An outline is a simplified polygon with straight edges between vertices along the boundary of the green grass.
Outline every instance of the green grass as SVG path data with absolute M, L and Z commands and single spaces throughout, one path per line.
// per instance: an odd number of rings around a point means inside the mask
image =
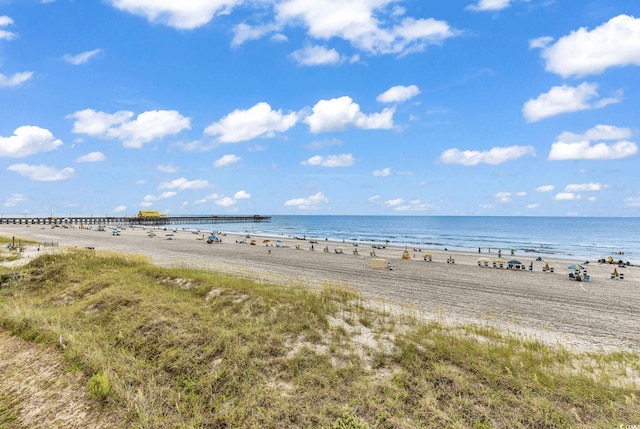
M 145 258 L 80 250 L 64 254 L 40 256 L 21 269 L 24 277 L 0 286 L 0 327 L 23 339 L 48 344 L 57 344 L 68 369 L 82 371 L 86 381 L 98 373 L 110 387 L 103 404 L 128 419 L 133 427 L 148 428 L 179 427 L 243 428 L 340 427 L 401 428 L 510 428 L 617 427 L 621 424 L 640 424 L 638 385 L 625 383 L 627 373 L 640 374 L 639 356 L 627 353 L 582 355 L 505 335 L 491 328 L 476 326 L 450 327 L 416 318 L 410 308 L 406 314 L 394 314 L 343 285 L 326 284 L 320 291 L 303 287 L 262 284 L 231 276 L 189 269 L 166 269 L 151 265 Z M 0 423 L 13 417 L 19 406 L 12 398 L 0 396 Z

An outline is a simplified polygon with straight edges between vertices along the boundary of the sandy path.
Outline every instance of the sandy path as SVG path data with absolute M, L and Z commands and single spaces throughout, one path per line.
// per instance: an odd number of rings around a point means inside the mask
M 211 269 L 248 276 L 261 280 L 288 284 L 293 282 L 313 286 L 326 282 L 346 285 L 362 291 L 364 295 L 391 303 L 410 305 L 424 312 L 426 318 L 432 317 L 451 322 L 472 322 L 491 325 L 553 344 L 559 343 L 568 348 L 581 351 L 598 350 L 619 350 L 640 352 L 640 267 L 626 267 L 618 270 L 626 275 L 624 280 L 610 281 L 611 266 L 592 263 L 587 266 L 592 280 L 588 283 L 568 281 L 567 265 L 576 261 L 548 260 L 556 273 L 542 273 L 543 262 L 534 262 L 534 272 L 477 267 L 478 254 L 432 251 L 434 262 L 423 262 L 420 252 L 409 250 L 412 259 L 401 260 L 402 248 L 377 249 L 377 256 L 392 262 L 393 271 L 370 269 L 370 247 L 359 246 L 359 255 L 352 254 L 353 247 L 349 244 L 322 242 L 314 245 L 315 251 L 309 251 L 309 243 L 304 243 L 301 250 L 295 250 L 296 240 L 283 238 L 282 247 L 266 246 L 259 237 L 254 237 L 259 245 L 237 244 L 243 237 L 230 235 L 222 237 L 223 243 L 207 244 L 197 235 L 180 230 L 169 241 L 162 230 L 155 238 L 148 238 L 145 231 L 126 229 L 118 236 L 94 230 L 31 227 L 8 225 L 0 225 L 0 235 L 30 238 L 40 241 L 57 241 L 62 246 L 93 247 L 97 249 L 148 255 L 155 263 L 166 266 L 187 266 Z M 537 254 L 518 258 L 528 266 Z M 344 254 L 333 253 L 336 246 L 344 246 Z M 456 264 L 445 263 L 449 254 L 455 258 Z M 321 251 L 326 244 L 332 252 Z M 497 255 L 481 255 L 493 258 Z

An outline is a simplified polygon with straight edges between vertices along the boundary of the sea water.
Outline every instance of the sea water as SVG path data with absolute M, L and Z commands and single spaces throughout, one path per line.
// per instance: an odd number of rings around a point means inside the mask
M 616 260 L 628 261 L 633 264 L 640 264 L 640 218 L 566 217 L 479 217 L 457 216 L 351 216 L 329 215 L 281 215 L 272 217 L 272 221 L 267 223 L 217 224 L 209 225 L 191 225 L 189 229 L 205 231 L 217 231 L 286 238 L 297 237 L 318 240 L 332 240 L 363 244 L 405 246 L 409 248 L 470 251 L 477 252 L 479 247 L 484 252 L 501 250 L 507 256 L 513 248 L 516 255 L 535 257 L 551 256 L 572 258 L 578 262 L 593 261 L 611 256 Z

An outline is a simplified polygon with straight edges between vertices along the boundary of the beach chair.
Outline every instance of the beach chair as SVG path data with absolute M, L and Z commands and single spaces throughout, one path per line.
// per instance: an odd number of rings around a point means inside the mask
M 622 280 L 624 279 L 624 274 L 622 273 L 619 274 L 619 279 Z
M 576 280 L 576 278 L 574 274 L 573 273 L 569 273 L 568 276 L 570 280 Z
M 584 274 L 583 279 L 584 282 L 589 282 L 590 280 L 590 275 L 586 274 Z

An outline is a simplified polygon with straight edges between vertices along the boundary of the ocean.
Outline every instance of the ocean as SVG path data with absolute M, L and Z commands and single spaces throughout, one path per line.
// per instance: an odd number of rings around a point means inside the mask
M 351 216 L 329 215 L 281 215 L 272 217 L 272 222 L 235 224 L 191 225 L 189 229 L 205 231 L 217 231 L 275 237 L 304 237 L 308 239 L 344 241 L 350 243 L 405 246 L 423 249 L 444 249 L 477 252 L 479 246 L 485 252 L 490 248 L 494 252 L 500 248 L 508 256 L 512 248 L 519 256 L 565 257 L 581 262 L 588 260 L 593 261 L 610 256 L 635 264 L 640 264 L 640 218 L 566 217 L 477 217 L 455 216 Z

